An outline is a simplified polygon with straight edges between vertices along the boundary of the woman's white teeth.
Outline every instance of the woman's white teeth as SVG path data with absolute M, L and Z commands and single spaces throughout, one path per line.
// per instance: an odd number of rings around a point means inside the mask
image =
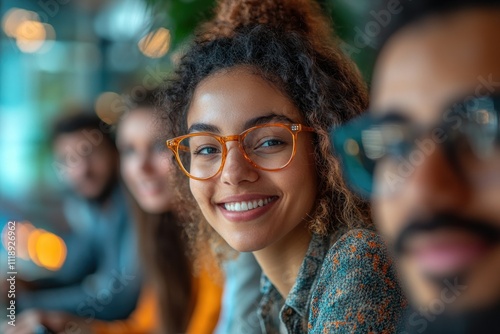
M 246 211 L 258 208 L 259 207 L 266 205 L 273 200 L 271 197 L 270 198 L 262 199 L 251 201 L 238 202 L 226 203 L 224 205 L 226 210 L 231 211 Z

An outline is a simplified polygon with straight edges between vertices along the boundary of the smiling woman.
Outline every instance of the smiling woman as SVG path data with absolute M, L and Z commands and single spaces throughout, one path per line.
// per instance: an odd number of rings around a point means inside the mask
M 224 165 L 216 160 L 224 161 L 220 156 L 225 150 L 216 150 L 209 159 L 199 157 L 194 153 L 190 163 L 191 171 L 196 170 L 198 165 L 212 164 L 219 170 L 219 175 L 204 182 L 191 181 L 191 190 L 205 216 L 215 230 L 227 241 L 230 246 L 239 251 L 257 251 L 280 240 L 297 235 L 306 236 L 303 219 L 312 210 L 317 190 L 317 179 L 313 151 L 312 132 L 304 132 L 297 134 L 297 144 L 293 139 L 293 133 L 285 128 L 279 121 L 296 124 L 304 121 L 294 104 L 279 91 L 259 76 L 242 67 L 237 67 L 222 74 L 207 78 L 196 90 L 188 114 L 187 122 L 190 128 L 213 128 L 214 133 L 228 135 L 241 132 L 260 122 L 264 122 L 270 130 L 262 132 L 260 142 L 273 140 L 276 148 L 278 139 L 280 148 L 278 152 L 274 152 L 258 159 L 254 156 L 259 147 L 243 144 L 245 155 L 241 154 L 237 144 L 229 142 L 221 146 L 227 148 Z M 252 161 L 257 167 L 245 161 L 251 151 L 253 157 Z M 267 170 L 276 172 L 261 172 L 266 167 L 272 167 Z M 263 128 L 251 128 L 253 132 L 258 131 Z M 253 209 L 253 201 L 257 202 L 257 207 Z M 291 161 L 293 151 L 297 152 Z M 207 161 L 199 164 L 199 159 Z M 252 209 L 248 210 L 250 204 Z
M 345 122 L 362 112 L 367 105 L 366 91 L 354 66 L 343 56 L 317 4 L 306 1 L 261 1 L 221 1 L 215 24 L 223 28 L 216 33 L 202 29 L 197 40 L 181 61 L 175 75 L 167 81 L 162 97 L 163 107 L 175 137 L 167 142 L 190 181 L 190 189 L 205 218 L 192 224 L 200 248 L 210 241 L 217 251 L 225 244 L 238 251 L 253 252 L 264 272 L 263 297 L 258 311 L 262 328 L 269 334 L 285 330 L 289 333 L 309 333 L 395 332 L 400 313 L 405 305 L 383 243 L 371 229 L 367 205 L 349 191 L 342 180 L 338 162 L 330 153 L 328 130 Z M 272 311 L 281 309 L 279 314 Z
M 132 101 L 133 106 L 121 118 L 117 128 L 117 144 L 121 160 L 121 171 L 125 184 L 136 201 L 135 211 L 142 255 L 146 265 L 154 291 L 148 286 L 144 287 L 142 303 L 137 307 L 135 320 L 141 322 L 154 316 L 156 310 L 152 310 L 146 298 L 158 303 L 159 327 L 161 332 L 170 333 L 186 332 L 191 333 L 212 333 L 216 325 L 219 314 L 222 288 L 214 279 L 219 274 L 214 270 L 211 277 L 204 268 L 195 274 L 193 259 L 186 255 L 185 239 L 182 230 L 183 215 L 182 210 L 188 208 L 188 203 L 179 203 L 175 181 L 176 172 L 171 153 L 164 147 L 164 141 L 159 139 L 158 120 L 155 114 L 154 93 L 150 92 L 143 101 Z M 96 331 L 109 332 L 98 327 Z
M 120 123 L 120 131 L 118 132 L 117 143 L 120 153 L 122 175 L 130 191 L 137 200 L 142 208 L 152 213 L 159 213 L 174 210 L 173 206 L 175 194 L 173 180 L 173 165 L 171 161 L 171 155 L 165 149 L 163 142 L 156 138 L 156 135 L 150 131 L 145 131 L 145 129 L 155 129 L 155 120 L 151 106 L 148 107 L 140 107 L 131 112 L 123 117 Z

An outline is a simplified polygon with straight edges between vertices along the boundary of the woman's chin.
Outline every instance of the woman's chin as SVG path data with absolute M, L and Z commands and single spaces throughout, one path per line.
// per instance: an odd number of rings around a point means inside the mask
M 252 238 L 246 238 L 242 237 L 244 238 L 231 238 L 230 240 L 226 239 L 226 241 L 230 247 L 239 252 L 253 252 L 258 251 L 266 247 L 266 244 L 264 243 L 260 240 L 252 240 Z
M 166 212 L 169 211 L 169 205 L 163 201 L 153 200 L 144 200 L 139 202 L 140 207 L 146 212 L 152 214 L 161 214 Z

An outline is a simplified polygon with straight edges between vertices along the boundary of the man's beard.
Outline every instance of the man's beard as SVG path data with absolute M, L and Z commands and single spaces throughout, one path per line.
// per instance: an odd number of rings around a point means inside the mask
M 441 314 L 433 315 L 432 320 L 422 316 L 413 317 L 413 321 L 408 320 L 411 315 L 419 314 L 417 310 L 411 308 L 404 322 L 404 329 L 403 334 L 463 334 L 475 334 L 500 333 L 500 299 L 495 305 L 481 309 L 476 309 L 472 311 L 466 311 L 458 313 L 450 313 L 444 312 Z
M 436 334 L 465 334 L 500 333 L 500 297 L 493 305 L 454 313 L 446 309 L 439 313 L 425 315 L 411 307 L 403 323 L 404 333 L 413 334 L 419 333 Z M 416 236 L 423 235 L 440 230 L 459 230 L 477 236 L 486 243 L 493 246 L 500 244 L 500 229 L 497 224 L 490 221 L 483 221 L 465 218 L 452 213 L 434 215 L 428 219 L 418 219 L 411 221 L 400 233 L 392 246 L 396 257 L 405 257 L 409 242 Z M 445 277 L 432 275 L 428 273 L 422 273 L 429 281 L 442 288 L 446 287 L 445 282 L 453 282 L 461 286 L 466 286 L 469 272 L 460 272 L 448 273 Z M 492 282 L 494 284 L 500 284 L 500 282 Z
M 445 213 L 441 214 L 437 214 L 427 219 L 414 219 L 408 223 L 398 235 L 394 243 L 394 251 L 397 257 L 404 256 L 408 242 L 414 237 L 419 235 L 433 232 L 444 229 L 449 230 L 460 230 L 479 237 L 483 240 L 490 244 L 495 244 L 500 243 L 500 228 L 495 223 L 491 222 L 466 218 L 457 215 L 453 213 Z
M 426 219 L 414 219 L 409 222 L 398 235 L 393 244 L 392 250 L 397 258 L 401 258 L 407 255 L 408 250 L 408 245 L 413 238 L 423 235 L 440 231 L 462 231 L 479 238 L 483 241 L 485 245 L 492 246 L 500 245 L 500 227 L 496 224 L 492 222 L 461 217 L 453 213 L 445 213 L 443 214 L 437 214 Z M 461 282 L 466 284 L 468 272 L 457 271 L 448 273 L 445 275 L 436 275 L 432 273 L 425 272 L 421 273 L 429 280 L 434 282 L 437 286 L 441 286 L 446 279 L 453 280 L 458 277 Z

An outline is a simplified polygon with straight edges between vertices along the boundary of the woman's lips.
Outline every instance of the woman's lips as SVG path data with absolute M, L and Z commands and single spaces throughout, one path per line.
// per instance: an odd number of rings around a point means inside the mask
M 249 198 L 244 196 L 240 198 L 235 197 L 230 199 L 227 199 L 223 202 L 218 204 L 218 206 L 225 218 L 234 222 L 241 222 L 254 220 L 266 213 L 276 202 L 279 198 L 276 196 L 252 196 Z
M 162 183 L 157 181 L 152 181 L 154 182 L 148 181 L 150 182 L 142 182 L 136 185 L 136 187 L 138 191 L 141 195 L 148 196 L 153 196 L 158 194 L 162 192 L 164 188 L 163 184 Z

